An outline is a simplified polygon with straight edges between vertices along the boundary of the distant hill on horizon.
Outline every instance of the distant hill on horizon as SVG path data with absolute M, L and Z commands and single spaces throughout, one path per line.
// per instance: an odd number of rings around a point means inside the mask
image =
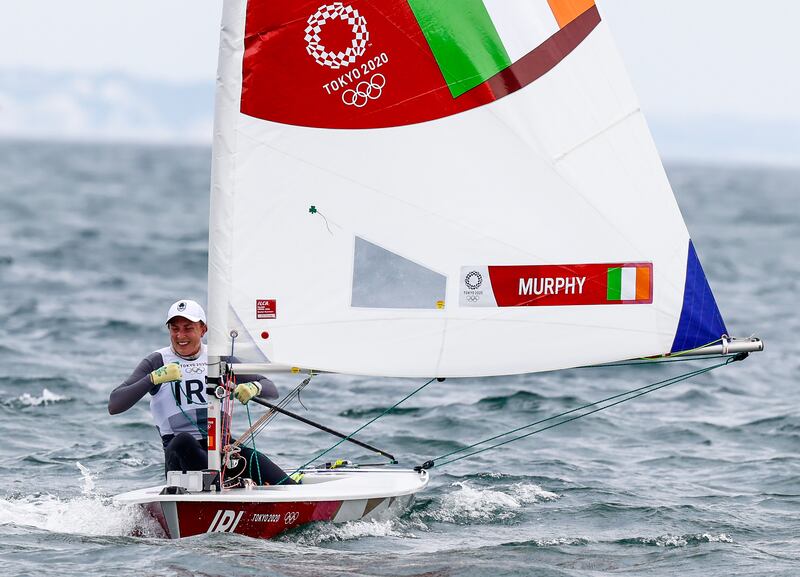
M 211 142 L 213 124 L 214 86 L 212 82 L 174 83 L 142 79 L 119 73 L 94 74 L 21 70 L 0 70 L 0 136 L 34 139 L 123 141 L 127 142 L 190 143 L 202 144 Z
M 111 141 L 148 143 L 208 145 L 213 137 L 214 82 L 169 82 L 143 79 L 120 73 L 93 74 L 28 70 L 0 70 L 0 137 L 44 140 Z M 645 111 L 656 143 L 664 159 L 668 161 L 729 162 L 800 166 L 800 121 L 759 120 L 724 117 L 692 117 L 668 118 Z

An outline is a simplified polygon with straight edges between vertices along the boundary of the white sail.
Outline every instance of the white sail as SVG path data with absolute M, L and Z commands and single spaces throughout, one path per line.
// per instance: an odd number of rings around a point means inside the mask
M 241 359 L 343 373 L 394 376 L 479 376 L 541 371 L 665 353 L 703 345 L 726 332 L 634 93 L 609 32 L 592 2 L 467 0 L 457 7 L 432 0 L 292 2 L 225 0 L 217 98 L 209 256 L 209 355 L 229 354 L 233 329 L 238 333 L 235 352 Z

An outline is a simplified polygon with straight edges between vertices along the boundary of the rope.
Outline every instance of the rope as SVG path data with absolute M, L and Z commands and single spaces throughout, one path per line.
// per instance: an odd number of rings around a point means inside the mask
M 252 471 L 252 467 L 253 461 L 255 461 L 258 474 L 259 485 L 263 484 L 260 468 L 260 464 L 257 455 L 257 451 L 255 441 L 255 435 L 251 435 L 252 447 L 253 452 L 250 459 L 248 471 L 251 479 L 253 478 Z M 248 404 L 244 404 L 247 410 L 248 420 L 252 430 L 252 423 L 251 416 Z
M 658 356 L 648 357 L 643 357 L 615 363 L 609 363 L 576 367 L 581 369 L 594 368 L 599 368 L 631 366 L 657 364 L 675 362 L 686 362 L 696 360 L 698 355 L 692 356 L 695 352 L 715 344 L 722 342 L 722 337 L 694 348 Z M 730 354 L 720 354 L 718 355 L 701 356 L 705 359 L 728 358 Z
M 691 355 L 691 353 L 712 345 L 723 342 L 724 338 L 727 338 L 727 335 L 723 335 L 723 337 L 710 342 L 691 349 L 688 349 L 669 354 L 668 356 L 673 357 L 684 355 Z
M 641 387 L 572 409 L 489 438 L 460 449 L 439 456 L 424 463 L 418 469 L 429 469 L 435 466 L 440 467 L 531 436 L 544 431 L 587 416 L 678 383 L 746 358 L 748 354 L 744 353 L 729 357 L 723 362 Z M 592 407 L 598 407 L 592 410 L 518 436 L 451 459 L 446 458 L 474 448 L 478 446 L 535 426 L 587 409 Z M 442 462 L 436 462 L 442 459 L 447 459 Z M 611 400 L 616 402 L 608 404 Z
M 227 468 L 228 461 L 235 447 L 230 447 L 230 450 L 225 451 L 229 444 L 231 435 L 232 415 L 235 405 L 232 401 L 232 394 L 236 384 L 235 374 L 229 372 L 225 377 L 224 387 L 226 392 L 225 396 L 220 403 L 220 428 L 221 432 L 220 453 L 224 460 L 221 467 L 220 482 L 224 485 L 224 479 Z M 239 475 L 234 475 L 234 479 Z
M 207 436 L 207 430 L 202 429 L 199 425 L 196 420 L 189 416 L 183 408 L 179 398 L 181 389 L 180 386 L 181 381 L 171 381 L 168 383 L 164 383 L 169 386 L 172 391 L 174 400 L 175 400 L 176 404 L 185 418 L 192 424 L 193 424 L 198 431 L 203 437 Z M 188 401 L 188 394 L 187 399 Z
M 724 358 L 730 358 L 731 354 L 720 354 L 718 355 L 711 355 L 700 357 L 663 358 L 655 359 L 650 359 L 644 358 L 615 363 L 609 363 L 605 364 L 576 367 L 576 369 L 591 369 L 617 367 L 646 366 L 650 365 L 683 362 L 687 362 L 701 360 L 710 360 Z
M 271 409 L 268 412 L 260 416 L 254 423 L 250 422 L 250 428 L 241 435 L 231 446 L 235 448 L 246 442 L 248 437 L 253 438 L 262 432 L 266 426 L 278 413 Z M 283 408 L 296 398 L 302 406 L 300 399 L 300 393 L 311 381 L 313 375 L 306 378 L 281 400 L 276 406 Z
M 345 437 L 327 449 L 323 451 L 307 462 L 296 469 L 291 473 L 287 475 L 276 484 L 280 484 L 293 475 L 299 472 L 349 439 L 376 421 L 390 412 L 433 382 L 438 378 L 433 378 L 407 395 L 402 399 Z

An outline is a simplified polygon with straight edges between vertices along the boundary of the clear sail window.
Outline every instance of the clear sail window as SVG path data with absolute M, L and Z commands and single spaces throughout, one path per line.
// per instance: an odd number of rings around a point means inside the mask
M 421 265 L 357 236 L 355 242 L 351 306 L 359 308 L 381 308 L 432 309 L 441 308 L 444 302 L 446 289 L 446 277 Z

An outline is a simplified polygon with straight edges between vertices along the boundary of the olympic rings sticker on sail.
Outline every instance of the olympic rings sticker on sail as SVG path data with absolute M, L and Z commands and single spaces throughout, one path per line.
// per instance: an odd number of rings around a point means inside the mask
M 371 100 L 377 100 L 382 94 L 383 89 L 386 83 L 385 77 L 381 74 L 376 74 L 371 77 L 369 81 L 363 81 L 356 85 L 356 89 L 349 89 L 343 92 L 342 96 L 342 100 L 344 104 L 362 108 Z
M 364 54 L 369 37 L 365 18 L 356 10 L 350 6 L 345 6 L 341 1 L 320 6 L 316 12 L 308 18 L 308 25 L 305 30 L 306 51 L 320 65 L 335 69 L 350 66 L 356 59 Z M 321 39 L 320 33 L 328 22 L 333 19 L 338 19 L 352 26 L 353 37 L 350 45 L 346 50 L 335 53 L 327 50 Z

